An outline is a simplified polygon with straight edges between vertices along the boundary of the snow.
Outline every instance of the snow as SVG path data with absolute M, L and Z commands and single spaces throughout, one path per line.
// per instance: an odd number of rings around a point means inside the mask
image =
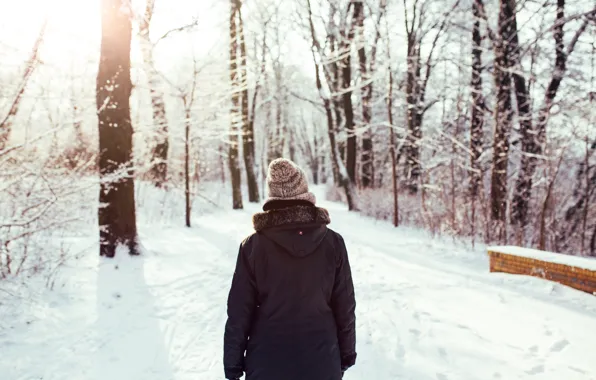
M 593 271 L 596 271 L 596 259 L 593 258 L 567 255 L 544 251 L 514 246 L 494 246 L 486 248 L 489 249 L 487 250 L 501 253 L 539 260 L 554 263 L 566 265 L 585 269 Z
M 596 363 L 593 352 L 596 335 L 596 297 L 536 278 L 489 273 L 485 247 L 471 248 L 447 239 L 433 239 L 424 231 L 408 228 L 393 229 L 388 223 L 375 221 L 347 211 L 344 205 L 328 202 L 321 203 L 330 210 L 333 228 L 343 234 L 349 251 L 357 296 L 357 365 L 346 373 L 345 379 L 456 380 L 499 379 L 596 380 Z M 155 223 L 154 218 L 140 217 L 139 227 L 143 253 L 139 258 L 119 253 L 114 260 L 98 258 L 96 245 L 89 247 L 97 234 L 90 228 L 88 238 L 77 241 L 88 253 L 61 271 L 54 290 L 48 290 L 41 281 L 30 280 L 25 285 L 14 282 L 0 282 L 0 378 L 8 380 L 76 380 L 204 380 L 223 379 L 222 358 L 223 329 L 226 316 L 226 301 L 239 242 L 253 230 L 249 220 L 257 205 L 248 205 L 245 211 L 219 210 L 195 215 L 192 228 Z M 146 205 L 138 212 L 149 212 L 153 207 Z

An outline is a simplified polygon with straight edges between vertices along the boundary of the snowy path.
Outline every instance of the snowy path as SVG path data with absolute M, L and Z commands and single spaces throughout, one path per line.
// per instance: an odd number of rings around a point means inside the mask
M 357 295 L 358 364 L 346 374 L 346 380 L 460 380 L 517 379 L 596 380 L 596 297 L 591 296 L 535 279 L 487 273 L 488 263 L 481 250 L 474 252 L 445 240 L 431 240 L 422 232 L 410 229 L 393 229 L 385 223 L 375 222 L 347 212 L 342 205 L 327 202 L 322 205 L 330 209 L 333 228 L 344 235 L 351 259 Z M 239 242 L 251 232 L 250 215 L 251 210 L 242 212 L 222 211 L 195 219 L 193 229 L 141 226 L 141 239 L 147 252 L 144 258 L 130 259 L 125 256 L 115 261 L 105 261 L 88 254 L 78 267 L 66 270 L 69 276 L 67 285 L 52 292 L 37 290 L 36 303 L 0 296 L 0 380 L 60 379 L 135 380 L 211 380 L 223 378 L 221 359 L 226 299 Z

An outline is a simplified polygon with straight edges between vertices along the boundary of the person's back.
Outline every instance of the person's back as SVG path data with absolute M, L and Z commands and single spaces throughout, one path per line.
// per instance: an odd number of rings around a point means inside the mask
M 248 380 L 339 380 L 345 370 L 355 363 L 355 299 L 348 257 L 343 240 L 340 235 L 327 228 L 330 218 L 325 209 L 315 207 L 315 196 L 310 193 L 302 171 L 290 161 L 279 159 L 270 164 L 268 179 L 269 196 L 264 206 L 265 211 L 254 215 L 253 222 L 256 232 L 242 243 L 228 301 L 228 317 L 224 339 L 224 367 L 227 379 L 238 379 L 245 372 Z

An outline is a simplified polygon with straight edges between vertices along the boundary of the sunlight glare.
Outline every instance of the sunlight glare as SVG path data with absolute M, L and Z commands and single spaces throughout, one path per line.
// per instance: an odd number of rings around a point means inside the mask
M 0 5 L 0 20 L 2 35 L 1 41 L 5 44 L 24 52 L 28 52 L 39 33 L 45 21 L 47 20 L 46 32 L 44 38 L 43 56 L 50 60 L 69 58 L 78 51 L 94 44 L 99 34 L 99 0 L 22 0 L 17 2 L 4 3 Z

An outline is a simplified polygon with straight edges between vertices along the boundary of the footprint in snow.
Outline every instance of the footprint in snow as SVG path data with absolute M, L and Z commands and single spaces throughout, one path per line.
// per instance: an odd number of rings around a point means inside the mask
M 533 368 L 525 372 L 531 375 L 535 375 L 541 373 L 543 373 L 545 370 L 544 365 L 537 365 L 539 366 L 534 366 Z
M 582 374 L 587 374 L 587 372 L 579 368 L 574 367 L 570 366 L 568 367 L 569 369 Z
M 446 358 L 447 356 L 447 352 L 443 347 L 439 347 L 441 348 L 438 348 L 438 351 L 441 357 Z
M 547 336 L 552 336 L 553 334 L 551 330 L 547 327 L 545 325 L 545 330 L 544 334 Z
M 565 339 L 555 342 L 551 347 L 550 350 L 552 352 L 560 352 L 566 348 L 570 343 Z

